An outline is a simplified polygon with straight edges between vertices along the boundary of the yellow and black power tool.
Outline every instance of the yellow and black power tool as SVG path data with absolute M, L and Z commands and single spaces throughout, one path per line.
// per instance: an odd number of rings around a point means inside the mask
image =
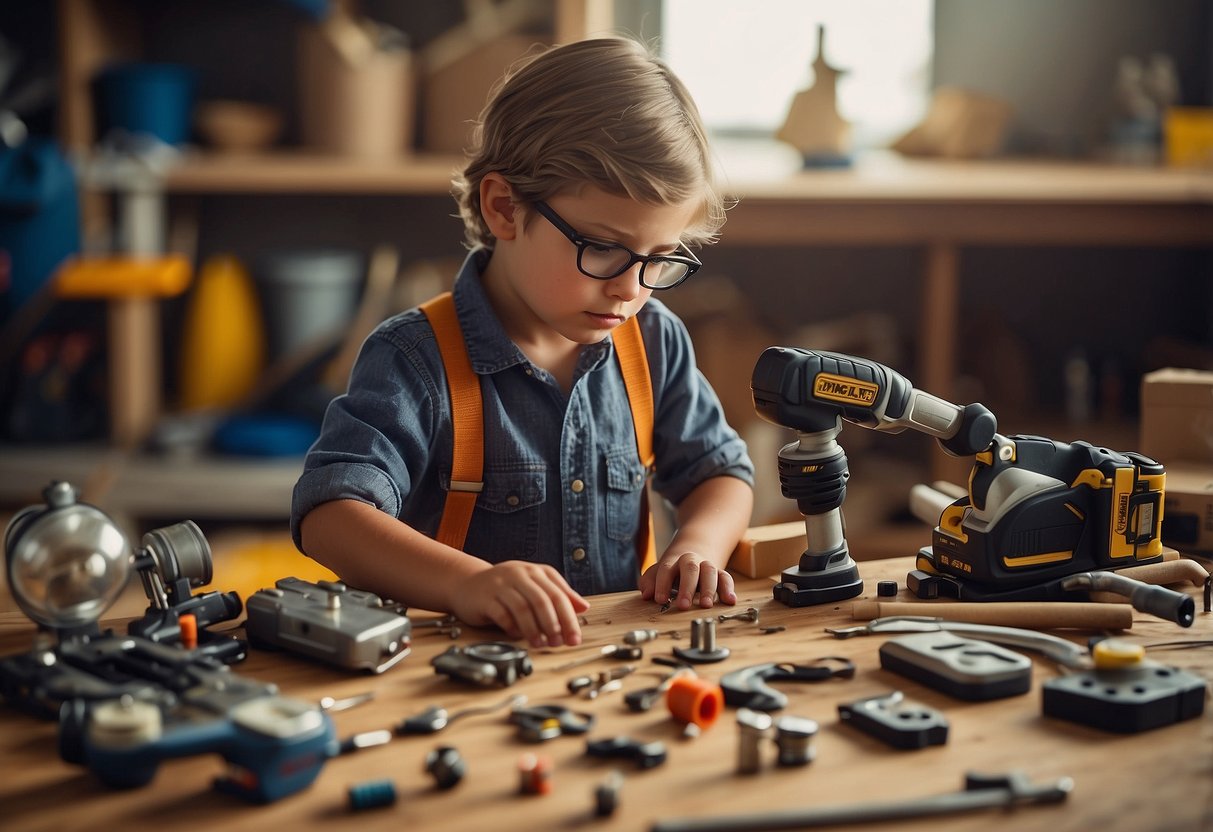
M 785 570 L 773 591 L 776 599 L 795 607 L 857 596 L 863 588 L 844 537 L 841 510 L 849 474 L 845 455 L 836 442 L 843 421 L 894 434 L 910 427 L 937 438 L 946 451 L 957 456 L 974 455 L 967 495 L 947 506 L 908 579 L 909 588 L 921 597 L 948 595 L 967 600 L 1075 599 L 1074 591 L 1094 588 L 1074 581 L 1074 575 L 1162 560 L 1161 528 L 1165 475 L 1164 466 L 1141 454 L 1116 452 L 1080 441 L 1065 443 L 1035 436 L 999 435 L 994 416 L 982 404 L 955 405 L 915 389 L 907 379 L 882 364 L 854 356 L 774 346 L 762 353 L 753 372 L 752 387 L 756 411 L 766 420 L 798 431 L 798 440 L 780 449 L 779 458 L 781 489 L 805 515 L 807 547 L 797 568 Z

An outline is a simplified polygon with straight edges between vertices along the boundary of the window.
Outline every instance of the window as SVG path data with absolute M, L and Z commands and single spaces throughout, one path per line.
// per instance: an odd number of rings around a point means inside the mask
M 837 87 L 839 115 L 851 122 L 854 150 L 885 146 L 922 119 L 928 107 L 933 36 L 933 0 L 758 0 L 744 3 L 733 0 L 663 0 L 660 43 L 662 54 L 693 94 L 708 127 L 714 134 L 730 136 L 771 136 L 783 122 L 793 96 L 813 82 L 811 65 L 817 56 L 817 26 L 825 26 L 825 58 L 830 65 L 844 72 Z

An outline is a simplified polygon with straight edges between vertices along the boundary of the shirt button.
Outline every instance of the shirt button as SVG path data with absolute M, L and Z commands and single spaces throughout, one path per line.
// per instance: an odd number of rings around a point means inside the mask
M 573 560 L 578 562 L 582 561 L 586 558 L 587 554 L 584 548 L 578 547 L 571 552 Z
M 517 506 L 520 501 L 518 495 L 509 495 L 506 500 L 507 504 L 511 506 Z
M 585 486 L 583 481 L 579 479 L 575 479 L 571 484 L 571 490 L 575 493 L 580 493 L 584 490 Z

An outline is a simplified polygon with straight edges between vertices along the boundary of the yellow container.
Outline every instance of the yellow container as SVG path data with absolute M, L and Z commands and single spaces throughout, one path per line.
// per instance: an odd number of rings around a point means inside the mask
M 1165 143 L 1167 164 L 1171 166 L 1202 167 L 1213 168 L 1213 107 L 1174 107 L 1167 110 L 1165 121 Z
M 181 368 L 181 405 L 183 409 L 225 408 L 237 406 L 251 394 L 264 368 L 266 349 L 263 323 L 255 286 L 245 267 L 232 255 L 217 255 L 208 260 L 201 269 L 193 295 L 189 299 L 184 320 Z

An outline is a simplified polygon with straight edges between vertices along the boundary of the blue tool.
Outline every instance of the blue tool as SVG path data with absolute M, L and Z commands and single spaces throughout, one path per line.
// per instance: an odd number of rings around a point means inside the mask
M 252 802 L 268 803 L 310 787 L 328 758 L 338 753 L 333 720 L 314 704 L 280 696 L 270 687 L 270 691 L 234 702 L 221 713 L 202 714 L 195 708 L 178 708 L 165 713 L 159 705 L 127 696 L 94 706 L 84 719 L 76 762 L 81 762 L 108 786 L 122 789 L 148 785 L 162 760 L 212 752 L 220 754 L 228 764 L 227 774 L 215 780 L 215 788 Z M 209 696 L 222 698 L 223 693 L 212 691 Z

